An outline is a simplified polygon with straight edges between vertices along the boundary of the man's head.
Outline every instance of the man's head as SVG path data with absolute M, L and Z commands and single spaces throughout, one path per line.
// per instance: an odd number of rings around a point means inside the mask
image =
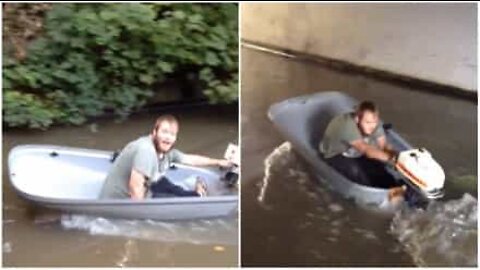
M 376 128 L 379 122 L 379 112 L 376 106 L 373 102 L 369 101 L 363 101 L 357 106 L 355 120 L 361 132 L 365 135 L 371 135 Z
M 170 115 L 163 115 L 158 117 L 155 123 L 154 127 L 152 131 L 152 136 L 155 147 L 158 153 L 165 153 L 172 149 L 173 146 L 176 141 L 179 128 L 178 120 L 174 116 Z

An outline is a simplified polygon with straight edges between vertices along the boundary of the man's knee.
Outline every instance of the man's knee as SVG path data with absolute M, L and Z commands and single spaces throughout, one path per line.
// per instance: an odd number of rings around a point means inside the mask
M 365 172 L 364 168 L 363 168 L 357 163 L 353 164 L 351 169 L 352 173 L 352 178 L 351 180 L 357 183 L 364 185 L 368 185 L 370 184 L 370 180 L 368 176 Z
M 367 185 L 370 183 L 368 177 L 365 172 L 360 163 L 357 159 L 352 158 L 340 157 L 335 157 L 328 161 L 328 163 L 343 175 L 352 181 L 360 184 Z

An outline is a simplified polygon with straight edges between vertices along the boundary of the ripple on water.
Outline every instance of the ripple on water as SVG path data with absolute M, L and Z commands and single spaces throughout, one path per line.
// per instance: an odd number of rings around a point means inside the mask
M 462 199 L 455 201 L 432 203 L 426 211 L 407 209 L 400 209 L 395 216 L 392 222 L 391 231 L 400 243 L 386 248 L 393 253 L 399 253 L 408 252 L 418 266 L 477 266 L 477 216 L 476 199 L 467 194 Z M 365 241 L 373 244 L 384 240 L 378 236 L 384 234 L 378 232 L 374 229 L 346 226 L 350 222 L 349 211 L 341 202 L 334 199 L 327 188 L 320 186 L 311 186 L 309 176 L 293 151 L 289 143 L 283 143 L 272 152 L 265 160 L 265 174 L 258 199 L 261 205 L 265 205 L 264 198 L 271 195 L 267 191 L 268 186 L 278 179 L 292 184 L 291 188 L 306 200 L 314 204 L 313 210 L 306 210 L 301 220 L 296 227 L 300 233 L 311 233 L 313 228 L 320 227 L 328 233 L 321 238 L 335 246 L 342 240 L 342 233 L 346 230 L 354 232 L 358 237 L 358 241 Z M 271 210 L 276 204 L 272 200 L 270 204 Z M 325 229 L 324 224 L 328 224 L 331 228 Z M 399 210 L 400 204 L 394 208 Z
M 330 204 L 328 207 L 330 211 L 334 213 L 338 213 L 343 211 L 343 207 L 341 205 L 337 204 Z
M 428 206 L 427 210 L 411 209 L 404 209 L 396 214 L 391 225 L 391 230 L 403 246 L 406 251 L 410 253 L 416 263 L 420 266 L 477 266 L 477 200 L 469 194 L 465 194 L 461 199 L 444 202 L 435 202 Z
M 93 235 L 127 236 L 134 239 L 141 239 L 153 241 L 170 242 L 181 242 L 197 244 L 218 244 L 233 245 L 237 244 L 237 238 L 238 234 L 237 225 L 237 220 L 233 218 L 229 219 L 198 220 L 192 221 L 183 221 L 169 222 L 146 220 L 133 220 L 111 219 L 81 215 L 62 215 L 61 220 L 61 225 L 66 229 L 73 229 L 86 231 Z

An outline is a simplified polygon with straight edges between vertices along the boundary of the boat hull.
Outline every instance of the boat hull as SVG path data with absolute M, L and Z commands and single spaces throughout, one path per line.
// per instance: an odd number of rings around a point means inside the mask
M 238 196 L 236 191 L 229 188 L 220 180 L 223 172 L 213 168 L 200 168 L 176 164 L 174 169 L 168 171 L 167 176 L 172 182 L 182 185 L 189 185 L 181 182 L 190 176 L 194 177 L 199 176 L 205 181 L 211 194 L 206 197 L 184 197 L 152 198 L 138 201 L 127 199 L 98 199 L 103 182 L 111 165 L 112 152 L 47 145 L 21 145 L 11 150 L 9 154 L 9 174 L 12 185 L 17 193 L 25 199 L 34 204 L 71 213 L 79 213 L 97 216 L 133 219 L 176 220 L 220 217 L 222 216 L 235 215 L 238 203 Z
M 318 146 L 329 122 L 337 115 L 352 111 L 357 101 L 350 97 L 339 92 L 323 92 L 311 95 L 307 95 L 293 98 L 274 104 L 269 108 L 268 117 L 279 131 L 292 145 L 294 150 L 306 161 L 315 177 L 318 180 L 346 198 L 351 199 L 360 205 L 386 206 L 390 204 L 389 197 L 389 189 L 372 187 L 358 184 L 345 177 L 325 162 L 318 150 Z M 401 151 L 413 148 L 390 127 L 385 130 L 387 140 L 396 150 Z M 400 186 L 401 181 L 401 177 L 398 173 L 387 167 L 388 171 L 397 178 Z

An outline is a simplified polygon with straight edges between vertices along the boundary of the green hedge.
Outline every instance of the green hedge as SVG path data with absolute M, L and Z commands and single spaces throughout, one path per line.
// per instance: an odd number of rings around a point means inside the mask
M 3 71 L 3 85 L 4 91 L 3 112 L 4 122 L 8 127 L 23 126 L 34 128 L 45 128 L 54 123 L 80 124 L 90 117 L 97 116 L 109 111 L 124 117 L 144 105 L 161 83 L 170 77 L 187 80 L 193 78 L 200 83 L 208 100 L 213 103 L 228 103 L 238 100 L 238 6 L 232 3 L 216 4 L 150 4 L 126 3 L 122 4 L 55 4 L 45 17 L 43 34 L 29 45 L 26 59 L 18 60 L 4 52 Z

